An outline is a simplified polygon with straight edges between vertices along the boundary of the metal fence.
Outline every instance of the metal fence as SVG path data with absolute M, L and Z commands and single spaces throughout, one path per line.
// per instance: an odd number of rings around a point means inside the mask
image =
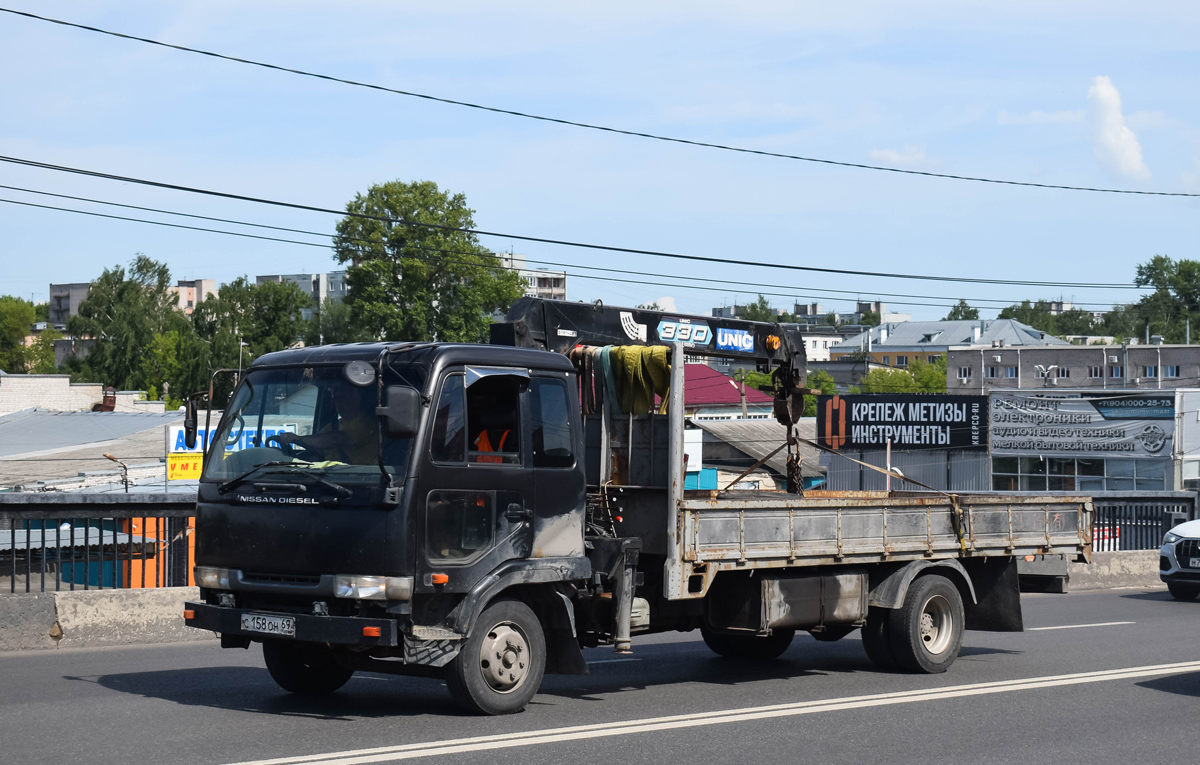
M 31 593 L 62 590 L 119 589 L 182 586 L 191 584 L 194 551 L 195 497 L 160 494 L 96 495 L 37 493 L 0 493 L 0 593 Z
M 1197 517 L 1197 493 L 1188 491 L 1170 492 L 1092 492 L 1094 508 L 1093 551 L 1151 550 L 1160 548 L 1164 534 L 1174 526 Z

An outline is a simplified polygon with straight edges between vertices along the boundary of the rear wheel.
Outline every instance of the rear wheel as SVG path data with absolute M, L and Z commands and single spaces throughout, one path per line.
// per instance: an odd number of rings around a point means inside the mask
M 775 630 L 768 636 L 725 634 L 712 632 L 705 628 L 701 628 L 702 637 L 706 645 L 713 651 L 719 655 L 730 658 L 762 660 L 773 660 L 783 654 L 791 644 L 795 634 L 794 630 Z
M 914 580 L 909 588 L 903 605 L 890 613 L 889 629 L 894 657 L 899 667 L 908 671 L 933 674 L 946 671 L 955 660 L 961 647 L 964 625 L 964 609 L 958 589 L 947 578 L 937 575 L 925 575 Z
M 482 613 L 473 632 L 448 667 L 447 684 L 454 700 L 467 711 L 494 716 L 522 711 L 538 690 L 545 670 L 546 648 L 542 626 L 533 611 L 521 601 L 504 600 L 489 605 Z
M 1167 585 L 1168 590 L 1172 597 L 1181 601 L 1190 601 L 1195 600 L 1200 593 L 1200 585 L 1186 583 L 1172 582 L 1168 582 Z
M 889 671 L 897 669 L 897 663 L 893 652 L 889 627 L 891 614 L 890 609 L 874 608 L 869 610 L 866 623 L 862 629 L 862 637 L 863 645 L 869 659 L 878 669 Z
M 279 641 L 265 641 L 263 645 L 263 654 L 269 673 L 279 686 L 292 693 L 304 695 L 321 695 L 331 693 L 342 687 L 354 674 L 354 670 L 339 666 L 332 651 L 322 646 L 291 643 Z

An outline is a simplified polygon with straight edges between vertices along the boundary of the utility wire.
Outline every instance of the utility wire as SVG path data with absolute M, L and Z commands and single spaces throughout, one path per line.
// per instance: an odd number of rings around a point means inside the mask
M 207 216 L 78 196 L 56 193 L 9 185 L 0 184 L 0 188 L 26 193 L 155 213 L 327 238 L 334 236 L 345 241 L 379 246 L 387 243 L 371 240 L 364 240 L 293 228 L 276 226 L 233 219 Z M 757 288 L 779 288 L 796 290 L 795 296 L 819 296 L 829 292 L 836 300 L 838 295 L 855 295 L 857 299 L 863 295 L 863 291 L 855 291 L 715 279 L 677 274 L 661 274 L 549 261 L 527 257 L 525 262 L 567 268 L 579 268 L 596 271 L 639 275 L 660 278 L 672 278 Z M 871 292 L 871 297 L 914 298 L 923 300 L 958 301 L 955 297 L 895 293 Z M 1001 307 L 1020 304 L 1021 300 L 969 298 L 970 303 L 994 303 Z M 914 305 L 944 307 L 955 303 L 915 303 L 892 301 L 895 305 Z M 424 246 L 424 249 L 455 254 L 472 254 L 465 251 Z M 1079 306 L 1109 306 L 1109 303 L 1073 303 Z M 84 212 L 66 208 L 47 206 L 45 208 L 69 212 Z M 213 233 L 238 234 L 205 228 L 199 230 Z M 117 218 L 136 222 L 155 223 L 137 218 Z M 292 242 L 283 239 L 274 241 Z M 574 274 L 582 279 L 586 276 Z
M 693 255 L 589 243 L 450 226 L 332 209 L 148 180 L 0 155 L 0 162 L 166 189 L 287 208 L 432 229 L 594 250 L 741 266 L 872 277 L 967 283 L 1047 287 L 1058 289 L 1144 289 L 1132 283 L 1070 283 L 940 276 L 849 270 Z
M 602 132 L 703 148 L 841 167 L 943 179 L 1022 187 L 1117 194 L 1174 197 L 1200 197 L 1197 193 L 1149 191 L 1041 183 L 941 173 L 864 164 L 776 152 L 668 136 L 530 113 L 404 90 L 198 49 L 6 8 L 0 7 L 1 12 L 49 23 L 236 63 L 403 96 L 533 120 Z

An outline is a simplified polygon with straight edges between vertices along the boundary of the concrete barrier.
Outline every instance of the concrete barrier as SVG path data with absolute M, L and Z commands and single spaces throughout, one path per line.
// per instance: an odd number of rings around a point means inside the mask
M 0 595 L 0 651 L 178 642 L 216 639 L 214 634 L 185 626 L 182 615 L 184 601 L 199 598 L 198 587 L 181 587 L 137 590 L 101 590 L 48 592 L 39 594 Z
M 1091 564 L 1073 563 L 1068 564 L 1069 580 L 1069 591 L 1077 591 L 1129 587 L 1165 587 L 1158 575 L 1159 550 L 1106 552 L 1093 552 Z

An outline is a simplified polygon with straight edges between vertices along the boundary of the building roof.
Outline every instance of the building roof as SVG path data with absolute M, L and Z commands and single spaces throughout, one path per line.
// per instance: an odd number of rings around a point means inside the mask
M 785 442 L 786 428 L 775 420 L 765 420 L 715 420 L 691 421 L 694 425 L 757 461 Z M 810 475 L 823 473 L 825 469 L 819 463 L 820 452 L 816 448 L 803 443 L 798 443 L 797 449 L 802 458 L 801 469 L 803 474 Z M 812 441 L 816 440 L 816 418 L 803 418 L 796 425 L 796 436 Z M 763 463 L 764 467 L 780 475 L 786 475 L 787 452 L 785 448 Z
M 0 458 L 30 453 L 44 454 L 49 451 L 92 445 L 117 440 L 148 429 L 162 426 L 181 419 L 180 413 L 62 412 L 37 409 L 29 409 L 0 416 Z
M 1070 345 L 1066 341 L 1035 329 L 1013 319 L 973 320 L 918 322 L 906 322 L 881 325 L 847 339 L 833 347 L 830 351 L 854 351 L 864 347 L 869 333 L 872 348 L 909 348 L 963 346 L 990 347 L 999 342 L 1006 346 L 1057 346 Z M 975 338 L 976 329 L 981 333 Z
M 740 387 L 734 379 L 703 364 L 693 363 L 684 366 L 685 387 L 685 408 L 706 407 L 724 405 L 741 405 Z M 760 405 L 772 403 L 773 398 L 754 388 L 746 386 L 746 400 L 748 404 Z

